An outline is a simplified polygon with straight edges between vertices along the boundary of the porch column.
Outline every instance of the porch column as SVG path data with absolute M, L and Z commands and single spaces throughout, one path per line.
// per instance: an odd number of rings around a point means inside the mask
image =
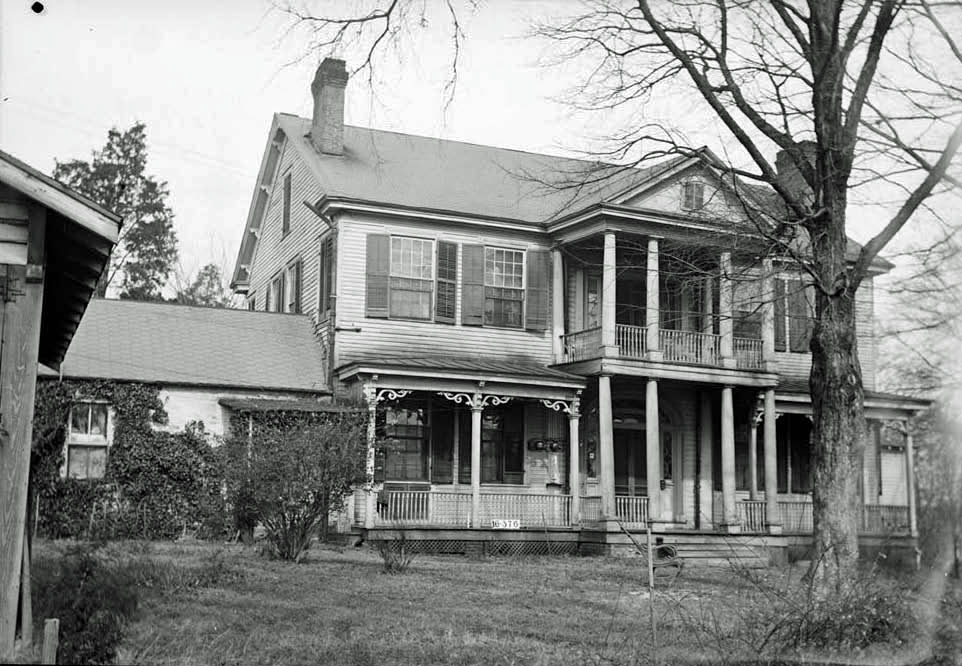
M 563 338 L 565 330 L 564 323 L 565 319 L 564 304 L 564 287 L 563 260 L 560 248 L 551 250 L 553 272 L 552 287 L 552 346 L 555 363 L 563 362 Z
M 480 525 L 481 501 L 480 493 L 481 477 L 481 440 L 483 401 L 481 393 L 474 393 L 471 404 L 472 417 L 471 426 L 471 476 L 472 498 L 471 527 L 477 529 Z
M 610 375 L 603 374 L 598 377 L 599 411 L 599 446 L 601 505 L 602 518 L 607 521 L 616 518 L 615 503 L 613 435 L 613 422 Z
M 910 534 L 914 537 L 918 536 L 917 515 L 914 472 L 913 438 L 910 432 L 906 429 L 904 434 L 905 438 L 905 445 L 904 449 L 905 453 L 906 475 L 906 491 L 909 516 L 909 522 Z
M 762 363 L 763 369 L 770 372 L 775 371 L 775 341 L 774 330 L 775 326 L 774 315 L 774 281 L 773 264 L 771 258 L 765 258 L 763 262 L 762 295 L 761 313 L 762 317 L 761 329 L 762 341 Z
M 704 279 L 702 298 L 703 302 L 703 319 L 701 332 L 707 334 L 714 334 L 714 299 L 713 278 L 707 275 Z M 715 364 L 718 362 L 712 336 L 706 335 L 703 342 L 703 357 L 709 364 Z
M 601 334 L 602 352 L 604 356 L 618 356 L 618 350 L 616 339 L 616 281 L 617 277 L 616 260 L 616 234 L 610 230 L 604 233 L 603 267 L 601 287 L 602 291 Z
M 663 360 L 660 348 L 659 319 L 660 313 L 659 294 L 659 242 L 657 238 L 649 238 L 647 250 L 646 273 L 646 310 L 645 314 L 646 328 L 646 344 L 648 352 L 648 360 L 655 361 Z
M 649 378 L 646 385 L 645 417 L 646 437 L 646 455 L 648 495 L 648 520 L 663 520 L 667 517 L 662 515 L 661 488 L 662 473 L 661 454 L 661 441 L 659 429 L 658 386 L 657 380 Z
M 769 388 L 764 393 L 763 432 L 765 481 L 767 526 L 769 534 L 780 534 L 782 530 L 781 517 L 778 506 L 777 497 L 778 482 L 777 477 L 776 419 L 775 404 L 775 388 Z
M 740 532 L 736 505 L 735 486 L 734 419 L 733 412 L 733 388 L 725 385 L 722 389 L 721 400 L 721 450 L 723 505 L 724 526 L 728 532 Z
M 698 439 L 699 443 L 701 468 L 699 474 L 700 486 L 697 491 L 699 495 L 699 514 L 696 518 L 696 526 L 700 528 L 711 528 L 713 524 L 714 475 L 713 470 L 713 429 L 712 404 L 708 391 L 702 391 L 700 395 L 700 407 Z
M 719 309 L 720 354 L 722 367 L 735 367 L 736 363 L 734 358 L 733 339 L 733 294 L 731 277 L 732 271 L 731 252 L 722 252 L 720 260 Z
M 570 510 L 570 525 L 580 525 L 580 498 L 581 486 L 580 463 L 579 433 L 580 417 L 580 399 L 576 396 L 570 404 L 568 416 L 569 424 L 569 491 L 571 495 Z
M 371 383 L 364 386 L 363 391 L 368 408 L 367 445 L 366 468 L 366 504 L 364 526 L 369 529 L 374 527 L 377 509 L 374 477 L 375 473 L 376 420 L 377 390 L 376 384 Z
M 749 425 L 749 491 L 751 500 L 757 500 L 759 495 L 758 485 L 757 462 L 757 428 L 759 424 L 758 416 L 753 408 Z

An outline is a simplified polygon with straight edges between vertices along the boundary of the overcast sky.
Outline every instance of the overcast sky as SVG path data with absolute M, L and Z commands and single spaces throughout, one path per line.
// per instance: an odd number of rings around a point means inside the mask
M 91 150 L 103 146 L 109 127 L 127 128 L 137 120 L 147 123 L 150 173 L 169 183 L 184 270 L 189 273 L 211 260 L 231 270 L 273 112 L 281 111 L 310 116 L 312 103 L 309 88 L 318 59 L 315 55 L 291 64 L 306 52 L 304 34 L 285 32 L 290 22 L 265 0 L 225 0 L 142 2 L 118 0 L 45 0 L 42 14 L 31 12 L 29 0 L 0 0 L 0 147 L 49 174 L 56 159 L 89 158 Z M 461 15 L 466 37 L 455 101 L 445 109 L 441 90 L 450 61 L 449 34 L 441 2 L 430 29 L 418 37 L 401 61 L 381 62 L 375 100 L 365 80 L 354 79 L 347 90 L 347 123 L 550 153 L 591 147 L 591 140 L 617 124 L 618 118 L 574 116 L 565 105 L 551 101 L 577 80 L 577 72 L 559 68 L 548 72 L 537 65 L 542 46 L 526 35 L 533 17 L 570 8 L 565 2 L 517 2 L 489 0 L 476 15 Z M 648 120 L 662 115 L 684 122 L 691 145 L 708 144 L 717 154 L 726 154 L 714 119 L 692 116 L 685 100 L 673 98 L 654 102 L 646 111 Z M 860 241 L 867 235 L 857 222 L 849 232 Z M 347 53 L 349 69 L 358 56 Z

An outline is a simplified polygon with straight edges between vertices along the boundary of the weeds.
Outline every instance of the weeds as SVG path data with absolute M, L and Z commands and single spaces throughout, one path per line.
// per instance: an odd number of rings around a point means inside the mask
M 382 561 L 384 572 L 390 574 L 402 574 L 406 572 L 414 560 L 415 557 L 408 544 L 405 536 L 402 531 L 396 538 L 380 540 L 377 543 L 377 549 Z

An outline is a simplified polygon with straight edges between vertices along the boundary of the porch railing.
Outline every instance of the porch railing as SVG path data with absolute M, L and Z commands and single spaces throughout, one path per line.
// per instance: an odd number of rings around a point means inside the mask
M 763 369 L 762 344 L 761 339 L 738 337 L 733 337 L 733 345 L 737 368 L 742 369 Z
M 646 327 L 621 324 L 616 324 L 616 343 L 618 347 L 620 356 L 630 358 L 644 359 L 647 349 L 646 335 L 647 331 Z
M 737 503 L 738 517 L 743 530 L 749 532 L 764 532 L 766 529 L 767 517 L 766 504 L 764 500 L 742 500 Z
M 648 498 L 641 496 L 615 496 L 615 505 L 616 517 L 623 522 L 627 524 L 646 524 L 648 519 Z
M 581 523 L 596 523 L 600 521 L 602 516 L 601 505 L 601 496 L 581 496 Z
M 570 525 L 570 495 L 562 495 L 493 493 L 482 493 L 480 514 L 478 527 L 484 528 L 492 526 L 492 520 L 519 520 L 522 527 L 564 527 Z
M 389 491 L 384 498 L 387 502 L 378 506 L 378 523 L 384 523 L 410 525 L 440 525 L 467 526 L 470 520 L 471 508 L 471 495 L 466 493 L 435 491 Z
M 574 362 L 599 357 L 601 350 L 601 328 L 597 327 L 572 333 L 562 336 L 563 353 L 565 362 Z
M 688 363 L 703 365 L 718 365 L 720 356 L 720 335 L 711 333 L 665 329 L 660 329 L 659 336 L 663 360 L 670 362 Z
M 909 510 L 907 506 L 884 505 L 865 505 L 862 510 L 860 527 L 862 532 L 872 534 L 886 534 L 896 532 L 907 532 L 910 526 L 909 515 Z
M 813 530 L 812 507 L 812 503 L 805 501 L 795 501 L 779 500 L 778 503 L 783 532 L 791 534 L 810 534 Z

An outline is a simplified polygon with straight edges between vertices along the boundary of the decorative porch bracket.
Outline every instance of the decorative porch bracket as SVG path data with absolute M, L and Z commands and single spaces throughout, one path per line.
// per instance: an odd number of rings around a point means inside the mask
M 366 463 L 366 498 L 365 527 L 373 528 L 375 524 L 375 516 L 377 509 L 374 488 L 376 444 L 376 429 L 377 405 L 382 402 L 398 400 L 410 394 L 411 390 L 387 388 L 379 388 L 377 384 L 378 376 L 373 374 L 370 381 L 363 385 L 362 392 L 368 407 L 367 452 Z
M 561 400 L 542 399 L 542 403 L 547 408 L 557 412 L 562 412 L 568 415 L 569 423 L 569 492 L 571 497 L 570 512 L 570 525 L 579 525 L 581 520 L 580 511 L 581 486 L 580 469 L 579 434 L 580 416 L 580 389 L 571 401 Z

